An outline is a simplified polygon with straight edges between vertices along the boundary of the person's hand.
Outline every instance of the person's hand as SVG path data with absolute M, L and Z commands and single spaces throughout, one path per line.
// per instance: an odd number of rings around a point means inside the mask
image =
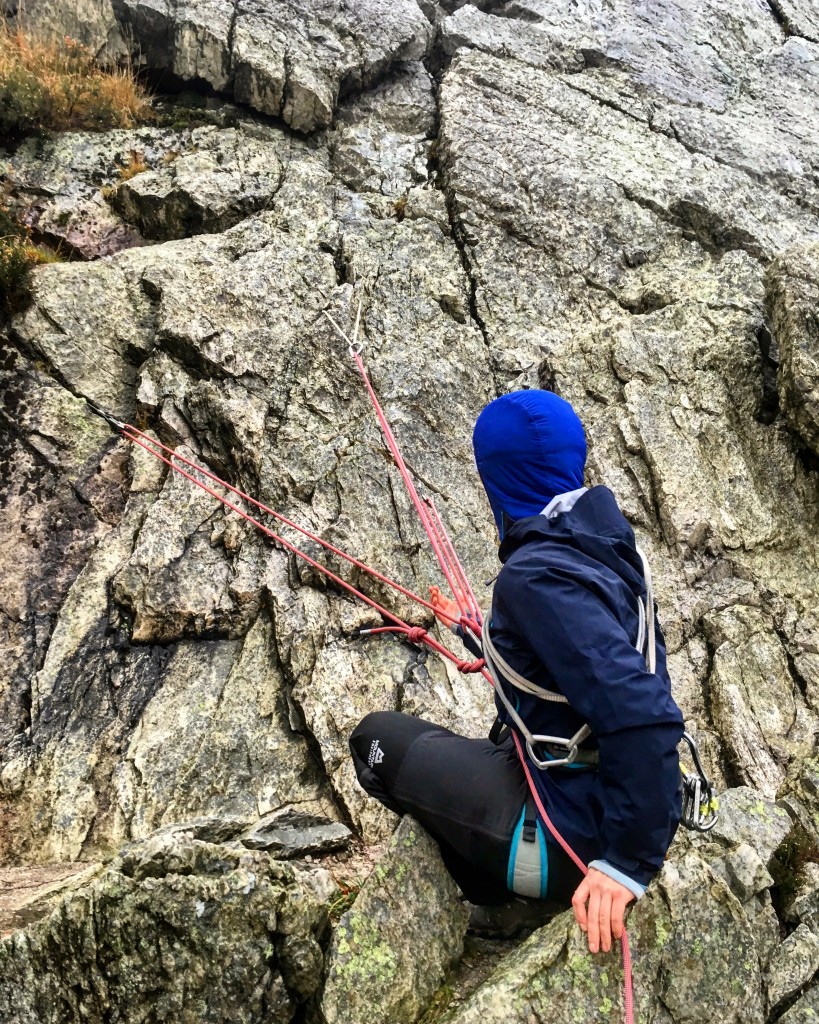
M 448 598 L 443 595 L 439 587 L 435 586 L 429 587 L 430 599 L 434 609 L 436 616 L 443 625 L 450 627 L 453 623 L 453 619 L 456 625 L 460 618 L 460 610 L 456 601 Z
M 588 935 L 588 947 L 590 952 L 595 953 L 601 949 L 607 953 L 611 948 L 612 936 L 618 940 L 622 937 L 624 926 L 624 914 L 626 906 L 636 898 L 630 890 L 601 871 L 591 868 L 577 889 L 572 900 L 574 915 L 582 931 Z

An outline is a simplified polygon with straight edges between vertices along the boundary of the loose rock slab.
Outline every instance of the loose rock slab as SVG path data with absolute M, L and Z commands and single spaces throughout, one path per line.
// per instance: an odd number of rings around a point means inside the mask
M 250 849 L 262 849 L 280 858 L 287 858 L 328 852 L 342 848 L 349 843 L 351 832 L 344 824 L 319 816 L 302 813 L 290 808 L 270 814 L 256 824 L 252 830 L 241 837 L 241 844 Z

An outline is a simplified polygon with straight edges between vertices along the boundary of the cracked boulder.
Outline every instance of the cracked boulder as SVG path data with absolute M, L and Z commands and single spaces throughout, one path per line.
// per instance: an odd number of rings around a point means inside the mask
M 111 255 L 121 250 L 145 244 L 138 229 L 124 220 L 112 209 L 108 198 L 131 168 L 161 164 L 173 153 L 188 146 L 190 132 L 143 127 L 102 132 L 63 133 L 26 140 L 7 156 L 0 154 L 0 180 L 8 194 L 9 205 L 32 231 L 63 253 L 85 260 Z
M 336 0 L 312 0 L 304 5 L 289 1 L 270 6 L 257 0 L 185 0 L 184 4 L 147 3 L 142 0 L 114 0 L 115 12 L 149 67 L 169 70 L 185 81 L 201 80 L 261 113 L 275 115 L 299 132 L 310 132 L 331 124 L 339 95 L 369 86 L 396 62 L 421 58 L 428 50 L 433 28 L 414 0 L 366 0 L 351 6 Z
M 768 986 L 769 1012 L 773 1015 L 780 1011 L 784 1004 L 803 989 L 813 978 L 819 968 L 819 936 L 805 924 L 800 924 L 784 941 L 776 952 L 770 963 L 770 980 Z
M 182 238 L 197 234 L 222 232 L 246 217 L 270 206 L 283 180 L 286 165 L 292 158 L 290 141 L 278 133 L 250 132 L 239 128 L 219 130 L 208 127 L 194 129 L 184 152 L 171 152 L 162 163 L 121 183 L 113 193 L 112 202 L 125 221 L 137 226 L 145 238 L 156 240 Z
M 789 764 L 808 757 L 814 748 L 815 724 L 805 705 L 781 643 L 772 638 L 764 618 L 757 609 L 737 607 L 705 617 L 706 633 L 715 650 L 710 685 L 715 723 L 725 743 L 729 758 L 744 782 L 754 787 L 770 798 L 774 798 L 785 778 Z
M 396 74 L 355 100 L 341 105 L 329 139 L 334 173 L 349 187 L 359 192 L 374 191 L 397 199 L 411 187 L 426 182 L 436 119 L 435 83 L 421 63 L 408 63 L 398 68 Z
M 435 842 L 409 817 L 403 818 L 384 855 L 357 896 L 353 907 L 344 914 L 334 931 L 327 957 L 327 976 L 320 1005 L 323 1024 L 369 1024 L 376 1016 L 395 1024 L 413 1024 L 421 1014 L 451 965 L 461 956 L 468 915 L 457 888 L 447 872 Z
M 779 386 L 783 409 L 791 426 L 808 448 L 819 456 L 819 312 L 819 243 L 789 249 L 773 263 L 767 273 L 767 297 L 771 314 L 772 328 L 779 350 Z
M 114 1016 L 121 1019 L 197 1021 L 287 1024 L 318 987 L 322 954 L 319 943 L 327 923 L 327 909 L 294 870 L 259 853 L 244 852 L 187 838 L 165 836 L 128 848 L 106 869 L 60 898 L 50 915 L 0 942 L 0 1014 L 6 1024 L 27 1024 L 34 1019 L 49 1024 L 70 1018 L 99 1023 Z

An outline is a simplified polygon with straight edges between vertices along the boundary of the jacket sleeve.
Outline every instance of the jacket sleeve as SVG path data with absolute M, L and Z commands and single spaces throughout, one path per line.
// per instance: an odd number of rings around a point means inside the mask
M 683 731 L 683 718 L 672 698 L 667 676 L 650 672 L 617 617 L 584 577 L 582 566 L 545 566 L 520 568 L 510 564 L 501 588 L 495 593 L 502 606 L 503 618 L 532 649 L 558 689 L 567 697 L 572 708 L 587 722 L 599 746 L 599 769 L 603 803 L 601 859 L 644 886 L 660 868 L 680 817 L 680 776 L 677 746 Z

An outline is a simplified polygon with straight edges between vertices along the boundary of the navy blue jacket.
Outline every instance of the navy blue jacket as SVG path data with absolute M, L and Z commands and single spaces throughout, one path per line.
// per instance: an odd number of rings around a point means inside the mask
M 523 676 L 542 687 L 560 692 L 569 699 L 569 706 L 527 695 L 508 684 L 505 691 L 532 733 L 571 737 L 585 721 L 593 734 L 582 746 L 599 748 L 599 769 L 581 772 L 569 768 L 541 770 L 529 762 L 546 809 L 558 830 L 585 862 L 600 858 L 644 886 L 659 871 L 681 815 L 680 772 L 676 747 L 683 733 L 683 718 L 672 697 L 662 634 L 657 626 L 656 674 L 648 673 L 643 656 L 634 647 L 638 629 L 638 597 L 645 594 L 642 566 L 632 531 L 609 489 L 598 485 L 581 496 L 571 510 L 549 519 L 541 515 L 520 519 L 508 529 L 498 553 L 504 564 L 495 585 L 489 630 L 500 655 Z M 499 715 L 505 722 L 506 714 L 496 697 Z

